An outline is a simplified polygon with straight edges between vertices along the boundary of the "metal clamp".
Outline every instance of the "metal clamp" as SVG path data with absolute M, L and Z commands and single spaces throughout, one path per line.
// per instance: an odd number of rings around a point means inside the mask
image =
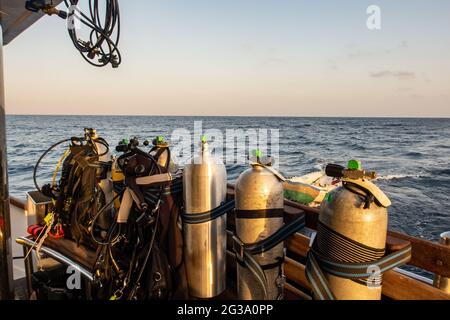
M 239 262 L 243 263 L 244 261 L 245 244 L 240 240 L 238 236 L 234 235 L 233 236 L 233 251 L 235 252 L 236 258 Z

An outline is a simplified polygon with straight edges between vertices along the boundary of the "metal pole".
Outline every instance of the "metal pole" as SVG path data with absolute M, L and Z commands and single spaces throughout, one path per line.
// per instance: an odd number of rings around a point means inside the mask
M 450 294 L 450 279 L 436 274 L 434 280 L 434 286 Z M 440 243 L 447 246 L 450 246 L 450 231 L 446 232 L 445 232 L 440 235 Z
M 14 297 L 12 260 L 11 233 L 8 185 L 6 141 L 5 115 L 4 104 L 4 90 L 3 67 L 3 32 L 0 24 L 0 300 L 7 299 L 13 299 Z

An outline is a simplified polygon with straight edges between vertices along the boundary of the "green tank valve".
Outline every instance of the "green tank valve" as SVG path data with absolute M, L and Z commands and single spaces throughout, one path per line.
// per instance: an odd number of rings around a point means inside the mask
M 162 136 L 158 136 L 157 135 L 156 140 L 158 143 L 164 142 L 164 137 Z
M 128 144 L 129 143 L 128 139 L 122 139 L 122 143 L 124 144 Z
M 360 161 L 358 160 L 353 160 L 353 159 L 348 161 L 348 169 L 353 170 L 362 170 L 362 166 Z
M 203 143 L 207 143 L 207 137 L 204 135 L 202 135 L 201 138 L 201 142 Z
M 262 151 L 258 149 L 255 150 L 255 155 L 257 158 L 261 158 L 262 156 Z

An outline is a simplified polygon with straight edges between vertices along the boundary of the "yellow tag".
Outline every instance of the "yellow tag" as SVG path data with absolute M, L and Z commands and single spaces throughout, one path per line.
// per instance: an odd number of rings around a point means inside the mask
M 46 224 L 47 225 L 49 225 L 52 219 L 52 215 L 53 214 L 49 213 L 45 216 L 44 221 Z

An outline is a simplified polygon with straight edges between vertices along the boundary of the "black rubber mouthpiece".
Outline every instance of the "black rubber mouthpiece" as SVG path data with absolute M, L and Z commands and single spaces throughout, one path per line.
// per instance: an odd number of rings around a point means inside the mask
M 335 164 L 328 164 L 325 169 L 325 172 L 327 176 L 334 177 L 338 178 L 343 177 L 344 173 L 343 172 L 345 168 L 343 166 Z

